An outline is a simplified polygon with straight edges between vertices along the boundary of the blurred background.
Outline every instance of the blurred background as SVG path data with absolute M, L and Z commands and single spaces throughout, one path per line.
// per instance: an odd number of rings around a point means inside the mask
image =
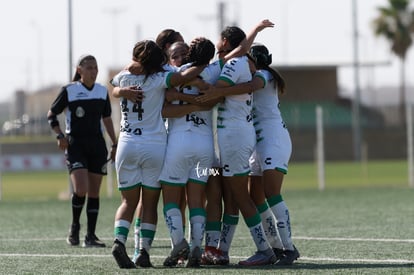
M 0 55 L 0 69 L 2 77 L 2 91 L 0 95 L 1 155 L 0 171 L 48 169 L 64 169 L 64 161 L 46 120 L 46 113 L 61 87 L 71 80 L 77 58 L 88 52 L 97 58 L 99 69 L 98 82 L 109 86 L 110 78 L 130 61 L 133 46 L 137 40 L 154 39 L 163 29 L 172 28 L 180 32 L 188 43 L 196 36 L 204 36 L 216 43 L 223 28 L 228 25 L 237 25 L 247 32 L 263 19 L 269 19 L 276 24 L 274 29 L 266 29 L 258 35 L 256 41 L 265 44 L 273 55 L 273 65 L 287 80 L 287 93 L 281 97 L 281 109 L 293 141 L 292 161 L 301 162 L 314 161 L 322 149 L 324 159 L 352 161 L 388 159 L 406 159 L 410 152 L 411 106 L 414 100 L 413 89 L 414 56 L 410 49 L 414 30 L 414 18 L 412 0 L 312 0 L 216 0 L 202 1 L 180 0 L 173 1 L 97 0 L 13 0 L 0 10 L 0 32 L 3 38 Z M 112 99 L 113 118 L 117 126 L 120 118 L 118 100 Z M 322 148 L 318 144 L 318 140 L 323 137 Z M 316 119 L 319 107 L 321 120 Z M 317 126 L 324 131 L 322 137 Z

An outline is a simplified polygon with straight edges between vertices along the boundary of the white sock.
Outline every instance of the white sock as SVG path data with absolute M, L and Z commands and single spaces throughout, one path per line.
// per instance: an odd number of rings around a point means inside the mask
M 164 214 L 167 226 L 169 230 L 172 244 L 174 246 L 181 242 L 184 238 L 184 234 L 182 222 L 182 217 L 181 212 L 179 208 L 176 204 L 171 203 L 165 206 L 164 207 Z
M 140 237 L 140 246 L 141 250 L 143 248 L 149 253 L 151 247 L 153 242 L 156 230 L 156 225 L 154 224 L 147 223 L 143 223 L 141 224 Z
M 276 220 L 271 210 L 268 206 L 267 203 L 263 204 L 263 205 L 258 207 L 260 214 L 261 219 L 263 228 L 266 235 L 266 237 L 269 243 L 272 248 L 276 248 L 283 249 L 283 245 L 280 238 L 278 234 L 276 222 Z
M 191 239 L 192 249 L 196 247 L 202 248 L 201 247 L 204 236 L 205 230 L 206 213 L 204 209 L 200 208 L 193 208 L 195 209 L 190 209 L 190 225 Z
M 288 209 L 284 201 L 282 201 L 271 207 L 271 209 L 274 214 L 277 221 L 277 226 L 279 234 L 280 237 L 284 247 L 284 249 L 290 250 L 294 250 L 291 235 L 290 218 Z
M 128 236 L 130 224 L 131 223 L 125 220 L 116 220 L 114 224 L 114 231 L 115 239 L 116 239 L 125 245 Z

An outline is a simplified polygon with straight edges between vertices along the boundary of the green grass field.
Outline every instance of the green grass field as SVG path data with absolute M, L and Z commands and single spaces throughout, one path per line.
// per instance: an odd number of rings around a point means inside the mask
M 226 267 L 203 267 L 199 269 L 175 268 L 163 268 L 162 263 L 170 249 L 170 243 L 164 220 L 160 211 L 157 234 L 150 255 L 155 268 L 132 270 L 119 270 L 110 252 L 113 235 L 114 214 L 119 204 L 119 194 L 115 188 L 113 198 L 107 198 L 105 180 L 102 190 L 101 210 L 96 234 L 107 243 L 108 248 L 98 249 L 71 248 L 66 245 L 65 239 L 70 221 L 70 201 L 58 199 L 59 195 L 67 192 L 68 184 L 66 172 L 3 174 L 2 179 L 2 200 L 0 204 L 0 274 L 177 274 L 215 274 L 219 273 L 236 274 L 414 274 L 414 211 L 413 204 L 414 190 L 408 187 L 406 162 L 401 161 L 393 162 L 371 162 L 365 165 L 354 163 L 328 163 L 326 167 L 326 191 L 318 190 L 315 164 L 292 163 L 285 183 L 284 198 L 290 209 L 293 239 L 302 256 L 294 266 L 284 268 L 266 267 L 244 268 L 237 266 L 238 261 L 251 255 L 256 250 L 244 223 L 241 218 L 230 252 L 231 264 Z M 131 234 L 127 247 L 130 254 L 132 253 L 133 239 Z M 82 225 L 86 224 L 83 212 Z

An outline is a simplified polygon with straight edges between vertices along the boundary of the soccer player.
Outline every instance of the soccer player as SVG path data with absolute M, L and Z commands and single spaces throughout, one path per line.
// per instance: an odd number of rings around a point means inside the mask
M 267 221 L 266 231 L 270 233 L 274 227 L 274 218 L 276 219 L 277 225 L 277 232 L 273 232 L 273 236 L 269 236 L 268 241 L 274 240 L 272 246 L 274 251 L 278 258 L 276 265 L 290 265 L 300 256 L 298 251 L 293 244 L 291 237 L 291 231 L 290 218 L 288 208 L 281 195 L 281 191 L 284 175 L 287 174 L 289 161 L 292 149 L 292 145 L 289 133 L 282 118 L 279 108 L 279 95 L 285 92 L 285 81 L 277 71 L 269 67 L 272 62 L 272 56 L 264 45 L 260 44 L 255 44 L 251 48 L 249 52 L 258 70 L 256 74 L 263 79 L 264 84 L 263 88 L 254 92 L 253 96 L 254 115 L 254 124 L 256 131 L 256 154 L 253 155 L 252 164 L 256 169 L 252 170 L 253 174 L 250 178 L 250 193 L 262 216 L 262 222 Z
M 86 213 L 87 217 L 87 232 L 82 245 L 86 247 L 105 247 L 105 245 L 95 234 L 96 227 L 99 210 L 99 195 L 102 178 L 107 172 L 106 168 L 108 152 L 101 128 L 102 121 L 112 142 L 111 159 L 115 159 L 117 142 L 111 117 L 111 106 L 107 88 L 96 82 L 98 67 L 95 57 L 90 54 L 79 57 L 73 82 L 63 87 L 47 114 L 48 121 L 52 129 L 57 135 L 57 143 L 60 149 L 65 150 L 66 158 L 71 181 L 73 185 L 73 193 L 71 198 L 72 210 L 72 221 L 67 239 L 68 244 L 74 246 L 79 245 L 80 217 L 87 197 Z M 66 119 L 66 129 L 64 135 L 56 116 L 65 111 Z
M 155 42 L 148 40 L 137 42 L 133 50 L 133 60 L 138 63 L 141 68 L 140 74 L 132 74 L 126 70 L 121 72 L 111 81 L 114 86 L 113 95 L 121 99 L 120 103 L 122 112 L 121 127 L 115 164 L 117 174 L 118 188 L 121 192 L 122 201 L 115 215 L 114 233 L 115 238 L 112 250 L 112 254 L 120 268 L 136 268 L 135 263 L 129 258 L 125 248 L 130 226 L 142 191 L 142 216 L 140 246 L 140 254 L 135 261 L 137 265 L 143 267 L 151 267 L 149 252 L 155 234 L 157 221 L 157 208 L 160 192 L 160 186 L 158 179 L 164 160 L 167 138 L 166 130 L 161 113 L 165 95 L 165 89 L 182 84 L 190 80 L 200 73 L 203 68 L 194 67 L 180 73 L 166 72 L 162 67 L 164 63 L 164 55 L 162 50 Z M 136 94 L 138 88 L 143 92 L 144 100 L 137 100 Z
M 205 186 L 209 175 L 205 171 L 210 171 L 213 160 L 214 152 L 212 118 L 212 108 L 214 103 L 204 107 L 194 104 L 194 96 L 199 94 L 199 89 L 194 86 L 186 85 L 174 94 L 174 101 L 166 103 L 163 110 L 163 116 L 168 118 L 168 142 L 166 156 L 160 179 L 164 203 L 164 215 L 170 232 L 172 251 L 164 262 L 164 266 L 175 266 L 180 258 L 188 258 L 189 246 L 184 236 L 182 216 L 179 206 L 183 194 L 182 190 L 186 189 L 190 218 L 191 249 L 187 267 L 199 267 L 201 259 L 201 245 L 203 240 L 206 215 L 205 210 Z M 180 68 L 181 70 L 198 65 L 207 65 L 214 56 L 215 49 L 210 40 L 203 38 L 197 38 L 192 42 L 186 59 L 189 63 Z M 222 67 L 217 64 L 207 66 L 201 73 L 199 77 L 210 84 L 214 84 L 218 77 Z

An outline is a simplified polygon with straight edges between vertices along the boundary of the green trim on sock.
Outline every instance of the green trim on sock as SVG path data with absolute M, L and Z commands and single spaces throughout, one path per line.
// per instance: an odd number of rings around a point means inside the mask
M 272 196 L 268 199 L 267 198 L 267 203 L 268 203 L 270 207 L 272 207 L 277 204 L 283 201 L 283 199 L 281 195 L 279 194 L 280 195 Z
M 191 208 L 193 209 L 189 209 L 189 212 L 190 218 L 196 216 L 201 216 L 206 217 L 206 210 L 203 208 Z
M 140 218 L 136 218 L 135 223 L 135 227 L 139 227 L 141 224 L 141 219 Z
M 256 214 L 250 217 L 246 218 L 245 217 L 245 222 L 246 224 L 249 228 L 252 227 L 256 226 L 257 224 L 261 223 L 261 219 L 259 214 L 257 212 Z
M 121 235 L 126 237 L 127 235 L 128 237 L 129 229 L 125 227 L 115 227 L 114 230 L 114 235 L 116 236 Z
M 261 213 L 262 213 L 266 211 L 269 207 L 267 203 L 265 201 L 263 204 L 256 206 L 260 214 Z
M 164 214 L 169 210 L 173 209 L 174 208 L 180 209 L 178 205 L 179 204 L 173 203 L 166 203 L 168 204 L 164 205 L 163 210 Z
M 141 229 L 140 232 L 140 237 L 154 239 L 155 233 L 155 231 L 146 229 Z
M 219 222 L 206 222 L 205 230 L 208 231 L 221 231 L 222 223 L 218 221 Z
M 226 214 L 224 214 L 223 217 L 223 223 L 225 223 L 231 225 L 237 225 L 239 220 L 239 216 L 234 216 Z

